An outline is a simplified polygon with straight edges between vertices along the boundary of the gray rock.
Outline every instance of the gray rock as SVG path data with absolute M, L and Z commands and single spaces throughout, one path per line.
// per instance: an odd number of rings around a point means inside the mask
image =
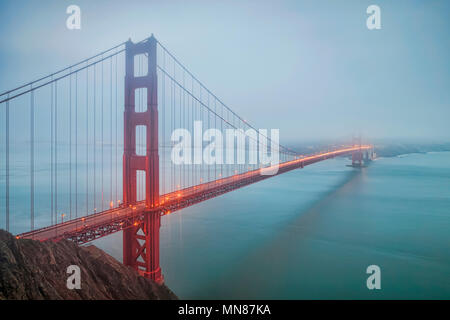
M 113 299 L 138 299 L 142 300 L 165 299 L 177 299 L 174 293 L 164 285 L 160 285 L 139 275 L 136 271 L 122 264 L 109 255 L 93 245 L 84 247 L 78 246 L 72 242 L 65 240 L 57 242 L 42 242 L 25 239 L 16 239 L 12 234 L 0 229 L 0 300 L 5 299 L 94 299 L 98 300 Z M 68 275 L 66 271 L 69 265 L 79 265 L 81 272 L 81 289 L 69 290 L 66 285 Z

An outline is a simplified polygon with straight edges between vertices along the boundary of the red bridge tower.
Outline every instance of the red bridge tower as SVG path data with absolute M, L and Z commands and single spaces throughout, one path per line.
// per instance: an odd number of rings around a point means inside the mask
M 137 200 L 137 170 L 145 171 L 145 197 L 146 207 L 145 218 L 131 227 L 123 230 L 123 263 L 132 267 L 144 276 L 162 284 L 163 278 L 159 262 L 159 232 L 161 220 L 160 212 L 152 209 L 158 205 L 159 199 L 159 166 L 158 143 L 158 112 L 156 56 L 157 40 L 152 36 L 146 41 L 134 44 L 130 39 L 126 44 L 125 104 L 124 119 L 124 144 L 123 167 L 123 193 L 124 205 L 134 205 Z M 136 126 L 146 126 L 146 155 L 136 155 Z M 143 112 L 135 112 L 135 91 L 142 88 L 147 90 L 147 110 Z M 134 57 L 143 54 L 148 58 L 148 67 L 147 74 L 135 76 Z

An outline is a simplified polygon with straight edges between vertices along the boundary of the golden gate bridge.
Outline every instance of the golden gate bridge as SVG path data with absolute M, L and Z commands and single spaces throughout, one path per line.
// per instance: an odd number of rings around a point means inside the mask
M 159 236 L 161 217 L 220 195 L 280 174 L 331 158 L 342 156 L 352 156 L 352 165 L 358 166 L 373 156 L 373 146 L 359 143 L 336 147 L 315 154 L 303 155 L 279 144 L 271 144 L 270 152 L 279 154 L 276 173 L 272 175 L 261 174 L 268 167 L 258 163 L 248 164 L 249 146 L 234 145 L 224 150 L 236 158 L 238 152 L 243 152 L 246 161 L 234 163 L 194 164 L 174 164 L 169 157 L 172 147 L 171 132 L 178 128 L 193 130 L 193 122 L 201 121 L 203 128 L 255 130 L 253 126 L 238 115 L 209 90 L 153 36 L 136 43 L 129 40 L 89 58 L 51 74 L 2 93 L 0 97 L 0 114 L 4 126 L 1 151 L 4 162 L 0 164 L 2 172 L 2 208 L 5 218 L 5 228 L 14 232 L 18 237 L 44 241 L 66 239 L 82 244 L 119 231 L 123 231 L 123 263 L 132 267 L 144 276 L 159 282 L 163 281 L 159 258 Z

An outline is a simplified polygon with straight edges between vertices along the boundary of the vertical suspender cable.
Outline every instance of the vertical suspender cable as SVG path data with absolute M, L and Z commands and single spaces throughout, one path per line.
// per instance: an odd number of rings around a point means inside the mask
M 183 90 L 183 100 L 182 111 L 183 117 L 182 115 L 183 123 L 184 124 L 185 124 L 185 109 L 186 111 L 185 102 L 185 93 Z M 187 187 L 185 185 L 185 164 L 183 160 L 182 171 L 183 178 L 182 180 L 181 187 L 183 188 Z M 183 69 L 183 89 L 185 89 L 185 72 Z M 181 127 L 186 130 L 186 126 L 184 125 Z
M 116 166 L 115 175 L 115 191 L 116 195 L 115 198 L 117 204 L 118 202 L 118 150 L 118 93 L 118 86 L 117 79 L 118 81 L 117 62 L 117 55 L 116 53 L 115 60 L 115 162 Z
M 166 143 L 165 136 L 165 84 L 166 80 L 164 71 L 161 73 L 162 81 L 162 169 L 161 167 L 162 175 L 162 190 L 161 194 L 165 194 L 166 193 L 165 184 L 165 177 L 166 179 L 165 170 L 165 165 L 166 167 L 165 159 L 166 147 L 165 149 Z M 165 72 L 165 52 L 163 49 L 163 68 Z
M 195 185 L 196 183 L 194 176 L 195 176 L 195 171 L 194 173 L 195 166 L 193 157 L 194 155 L 195 149 L 194 151 L 193 146 L 191 143 L 191 158 L 192 156 L 191 162 L 192 160 L 191 169 L 192 179 L 191 181 L 192 185 Z M 191 101 L 192 123 L 192 131 L 193 133 L 194 121 L 196 120 L 195 117 L 196 112 L 195 111 L 195 102 L 193 98 L 192 99 L 191 97 Z M 194 96 L 194 80 L 191 75 L 191 85 L 192 97 Z
M 53 162 L 54 158 L 53 147 L 54 136 L 53 129 L 54 124 L 53 115 L 53 110 L 54 106 L 53 105 L 54 94 L 53 85 L 53 81 L 51 84 L 51 224 L 55 223 L 54 222 L 54 199 L 53 195 L 54 189 L 54 173 Z
M 212 129 L 212 124 L 211 120 L 212 114 L 210 104 L 210 95 L 208 92 L 207 100 L 207 104 L 208 106 L 206 112 L 207 110 L 207 114 L 208 120 L 207 119 L 208 125 L 208 129 Z M 208 181 L 212 181 L 211 176 L 211 170 L 212 168 L 211 163 L 209 163 L 207 164 L 208 172 Z M 209 140 L 212 141 L 212 140 L 213 139 Z M 212 159 L 208 160 L 211 161 L 211 160 Z
M 115 205 L 118 204 L 119 199 L 117 190 L 118 186 L 117 185 L 119 184 L 117 180 L 118 176 L 117 171 L 118 170 L 117 163 L 117 111 L 118 113 L 117 106 L 117 54 L 116 54 L 114 63 L 115 67 L 115 72 L 116 80 L 115 78 L 116 90 L 115 94 L 116 98 L 116 110 L 115 114 L 116 122 L 116 142 L 116 158 L 115 162 L 116 166 L 116 176 L 115 181 L 116 181 L 115 185 L 116 189 Z M 111 145 L 111 150 L 112 148 L 112 143 Z
M 113 125 L 113 115 L 112 88 L 112 81 L 113 83 L 112 76 L 112 64 L 113 62 L 111 57 L 110 59 L 110 208 L 112 208 L 114 204 L 113 199 L 113 164 L 112 166 L 113 158 L 113 147 L 112 149 L 113 141 L 113 133 L 112 129 Z
M 86 212 L 85 210 L 86 215 L 88 215 L 89 209 L 89 203 L 88 199 L 89 191 L 89 163 L 88 159 L 89 149 L 89 129 L 88 124 L 89 124 L 88 120 L 89 118 L 88 97 L 89 97 L 88 82 L 88 75 L 89 77 L 88 70 L 88 66 L 86 69 L 86 198 Z M 88 64 L 88 60 L 86 63 Z
M 214 99 L 214 129 L 218 130 L 217 129 L 217 101 L 215 97 Z M 216 162 L 215 160 L 214 169 L 214 179 L 217 180 L 217 154 L 215 154 Z M 217 147 L 217 140 L 215 143 Z M 223 157 L 223 151 L 222 153 L 222 159 Z
M 97 178 L 96 175 L 96 123 L 96 99 L 97 101 L 96 94 L 96 82 L 97 84 L 96 75 L 96 66 L 95 64 L 93 70 L 94 74 L 93 81 L 94 81 L 93 86 L 93 94 L 94 98 L 93 105 L 93 136 L 94 140 L 93 147 L 93 178 L 94 176 L 93 183 L 93 201 L 94 213 L 96 210 L 96 190 L 97 192 L 96 183 Z
M 57 102 L 57 80 L 55 83 L 55 105 L 54 103 L 55 109 L 55 158 L 55 223 L 57 223 L 57 219 L 58 209 L 57 211 L 58 205 L 58 201 L 57 203 L 58 197 L 57 187 L 58 179 L 57 156 L 57 145 L 58 141 L 57 136 L 57 123 L 58 125 L 57 118 L 57 107 L 58 109 Z
M 101 81 L 101 87 L 102 85 L 101 92 L 102 97 L 101 100 L 101 209 L 103 212 L 104 206 L 104 154 L 104 120 L 104 67 L 103 56 L 102 54 L 101 70 L 102 74 Z
M 196 121 L 200 120 L 199 117 L 199 105 L 196 99 L 195 101 L 195 119 Z M 196 165 L 195 168 L 195 183 L 198 184 L 199 182 L 199 174 L 198 172 L 199 166 Z M 195 149 L 195 147 L 193 148 Z M 194 151 L 195 154 L 195 150 Z
M 175 104 L 174 97 L 175 99 L 175 94 L 174 92 L 175 90 L 173 81 L 171 79 L 171 121 L 170 132 L 173 132 L 175 126 L 174 124 L 175 118 L 174 114 Z M 175 181 L 174 164 L 172 160 L 170 164 L 171 172 L 171 185 L 170 190 L 173 191 L 175 190 Z M 175 76 L 175 63 L 174 65 L 174 78 Z
M 203 87 L 199 86 L 199 94 L 200 98 L 199 111 L 201 118 L 198 120 L 201 120 L 201 125 L 203 129 L 203 109 L 201 105 L 203 103 L 202 94 L 202 88 Z M 203 173 L 203 164 L 204 162 L 202 161 L 199 166 L 199 172 L 200 184 L 202 183 Z M 200 147 L 202 151 L 203 149 L 203 138 L 202 141 L 202 145 L 196 147 Z M 202 156 L 201 159 L 203 159 Z
M 78 73 L 75 73 L 75 217 L 79 216 L 78 215 Z
M 30 98 L 30 154 L 30 216 L 31 230 L 34 230 L 34 91 L 31 91 Z
M 5 154 L 6 158 L 6 193 L 5 206 L 6 216 L 5 227 L 8 232 L 9 230 L 10 207 L 10 183 L 9 160 L 10 137 L 9 126 L 9 93 L 7 96 L 8 100 L 6 102 L 6 108 L 5 127 L 6 135 L 5 140 L 6 150 Z
M 72 75 L 70 75 L 69 78 L 69 219 L 72 219 Z M 71 73 L 71 68 L 70 71 Z
M 220 170 L 220 175 L 222 179 L 223 177 L 223 169 L 226 157 L 226 154 L 227 150 L 225 146 L 225 152 L 223 154 L 223 159 L 222 164 Z M 221 131 L 224 136 L 226 136 L 226 132 L 224 135 L 223 124 L 224 126 L 223 113 L 224 108 L 222 106 L 221 108 L 221 122 L 220 120 L 221 126 Z
M 179 98 L 178 107 L 178 112 L 177 114 L 178 124 L 177 128 L 181 128 L 182 126 L 182 92 L 181 88 L 177 88 L 179 89 L 178 100 Z M 178 168 L 177 181 L 177 188 L 180 189 L 182 188 L 182 165 L 180 164 L 176 167 Z

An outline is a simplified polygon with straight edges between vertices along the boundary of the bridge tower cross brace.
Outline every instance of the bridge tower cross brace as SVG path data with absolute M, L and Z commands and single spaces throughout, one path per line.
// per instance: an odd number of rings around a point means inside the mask
M 140 274 L 162 284 L 163 278 L 159 262 L 159 232 L 161 221 L 160 211 L 151 209 L 159 205 L 159 166 L 158 143 L 158 111 L 157 88 L 157 74 L 156 65 L 157 43 L 153 35 L 146 41 L 134 44 L 130 39 L 126 44 L 125 105 L 124 118 L 124 144 L 123 167 L 123 193 L 124 205 L 133 206 L 137 201 L 137 170 L 145 171 L 145 202 L 146 208 L 143 219 L 137 219 L 132 226 L 123 230 L 123 263 L 137 270 Z M 146 126 L 146 155 L 136 155 L 136 126 Z M 147 89 L 147 110 L 143 112 L 135 112 L 136 101 L 135 97 L 136 89 Z M 146 55 L 148 69 L 146 75 L 135 75 L 134 61 L 135 55 Z

